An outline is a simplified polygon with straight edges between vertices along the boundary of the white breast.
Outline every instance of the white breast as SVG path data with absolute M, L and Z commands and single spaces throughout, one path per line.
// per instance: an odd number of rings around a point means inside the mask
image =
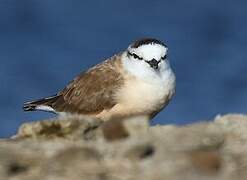
M 125 84 L 123 88 L 119 92 L 117 95 L 118 101 L 124 106 L 128 107 L 128 110 L 133 113 L 151 113 L 156 111 L 162 108 L 168 102 L 175 91 L 175 77 L 169 65 L 164 62 L 161 65 L 160 71 L 158 72 L 154 70 L 150 67 L 145 64 L 140 64 L 140 62 L 134 63 L 130 62 L 123 58 L 123 66 L 126 71 L 125 76 Z

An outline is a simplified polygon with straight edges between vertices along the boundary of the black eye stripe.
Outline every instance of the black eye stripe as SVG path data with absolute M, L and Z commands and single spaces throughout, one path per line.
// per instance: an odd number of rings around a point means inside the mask
M 135 58 L 135 59 L 144 60 L 142 59 L 144 58 L 140 57 L 134 53 L 130 53 L 128 50 L 128 55 L 129 55 Z
M 136 59 L 143 60 L 143 58 L 134 53 L 130 53 L 128 50 L 128 53 L 127 51 L 128 55 L 134 57 Z M 167 54 L 162 57 L 160 58 L 163 60 L 165 60 L 167 58 Z M 159 60 L 159 62 L 160 62 L 160 61 Z
M 163 60 L 167 58 L 167 54 L 162 57 L 160 58 Z

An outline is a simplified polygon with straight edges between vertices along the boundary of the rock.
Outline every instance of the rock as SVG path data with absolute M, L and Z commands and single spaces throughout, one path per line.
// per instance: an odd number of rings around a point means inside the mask
M 194 166 L 203 172 L 208 173 L 215 173 L 219 172 L 219 171 L 222 166 L 222 161 L 220 155 L 218 151 L 201 151 L 197 150 L 199 151 L 193 151 L 190 153 L 191 157 L 191 161 Z
M 123 121 L 119 120 L 112 120 L 105 122 L 102 126 L 102 131 L 105 139 L 109 141 L 119 140 L 120 139 L 124 139 L 128 137 L 129 135 L 129 134 L 126 129 L 124 125 Z
M 84 179 L 89 180 L 134 180 L 138 179 L 153 180 L 161 180 L 165 179 L 174 180 L 209 180 L 230 180 L 234 179 L 245 180 L 247 176 L 247 116 L 243 115 L 230 114 L 225 116 L 217 116 L 214 121 L 206 121 L 179 127 L 172 125 L 159 125 L 150 127 L 145 119 L 139 118 L 109 121 L 104 123 L 98 120 L 80 116 L 65 116 L 58 119 L 39 121 L 25 124 L 21 126 L 17 134 L 11 138 L 0 141 L 0 179 L 3 180 L 68 180 L 80 180 Z
M 152 146 L 148 144 L 143 144 L 145 145 L 139 145 L 134 147 L 128 151 L 126 153 L 126 157 L 134 160 L 139 160 L 150 157 L 151 156 L 155 153 L 155 148 Z
M 47 120 L 35 122 L 24 124 L 20 127 L 18 133 L 14 138 L 15 139 L 25 139 L 29 138 L 36 139 L 56 139 L 56 138 L 72 140 L 77 140 L 82 138 L 87 139 L 93 139 L 94 135 L 94 130 L 98 128 L 102 122 L 100 120 L 88 118 L 89 117 L 73 116 L 64 117 L 64 118 L 60 117 L 59 119 L 51 120 Z

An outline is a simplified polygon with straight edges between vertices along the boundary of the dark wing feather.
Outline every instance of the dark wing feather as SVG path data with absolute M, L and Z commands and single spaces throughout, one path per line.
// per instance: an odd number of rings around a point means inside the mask
M 114 56 L 113 58 L 109 60 L 102 64 L 100 64 L 90 69 L 86 72 L 81 74 L 70 83 L 64 90 L 56 95 L 60 97 L 50 106 L 59 112 L 66 112 L 86 114 L 93 114 L 98 113 L 106 109 L 110 109 L 116 104 L 115 99 L 115 93 L 117 89 L 123 85 L 123 79 L 120 73 L 116 69 L 120 65 L 120 60 L 118 56 Z

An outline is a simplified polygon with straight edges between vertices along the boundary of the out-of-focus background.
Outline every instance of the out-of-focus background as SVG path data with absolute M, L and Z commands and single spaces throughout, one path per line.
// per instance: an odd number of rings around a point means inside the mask
M 54 116 L 48 113 L 40 112 L 23 113 L 22 106 L 24 101 L 52 95 L 62 88 L 75 76 L 81 71 L 126 48 L 132 41 L 142 37 L 153 37 L 163 40 L 169 47 L 169 57 L 177 78 L 177 91 L 176 95 L 168 107 L 153 120 L 153 124 L 164 124 L 168 123 L 181 124 L 191 123 L 196 120 L 210 119 L 216 115 L 232 112 L 247 113 L 247 9 L 247 1 L 210 0 L 204 1 L 192 0 L 182 1 L 174 0 L 136 1 L 130 0 L 120 1 L 110 0 L 106 1 L 56 0 L 0 0 L 0 7 L 0 107 L 0 137 L 5 137 L 15 133 L 19 125 L 27 121 L 32 121 Z

